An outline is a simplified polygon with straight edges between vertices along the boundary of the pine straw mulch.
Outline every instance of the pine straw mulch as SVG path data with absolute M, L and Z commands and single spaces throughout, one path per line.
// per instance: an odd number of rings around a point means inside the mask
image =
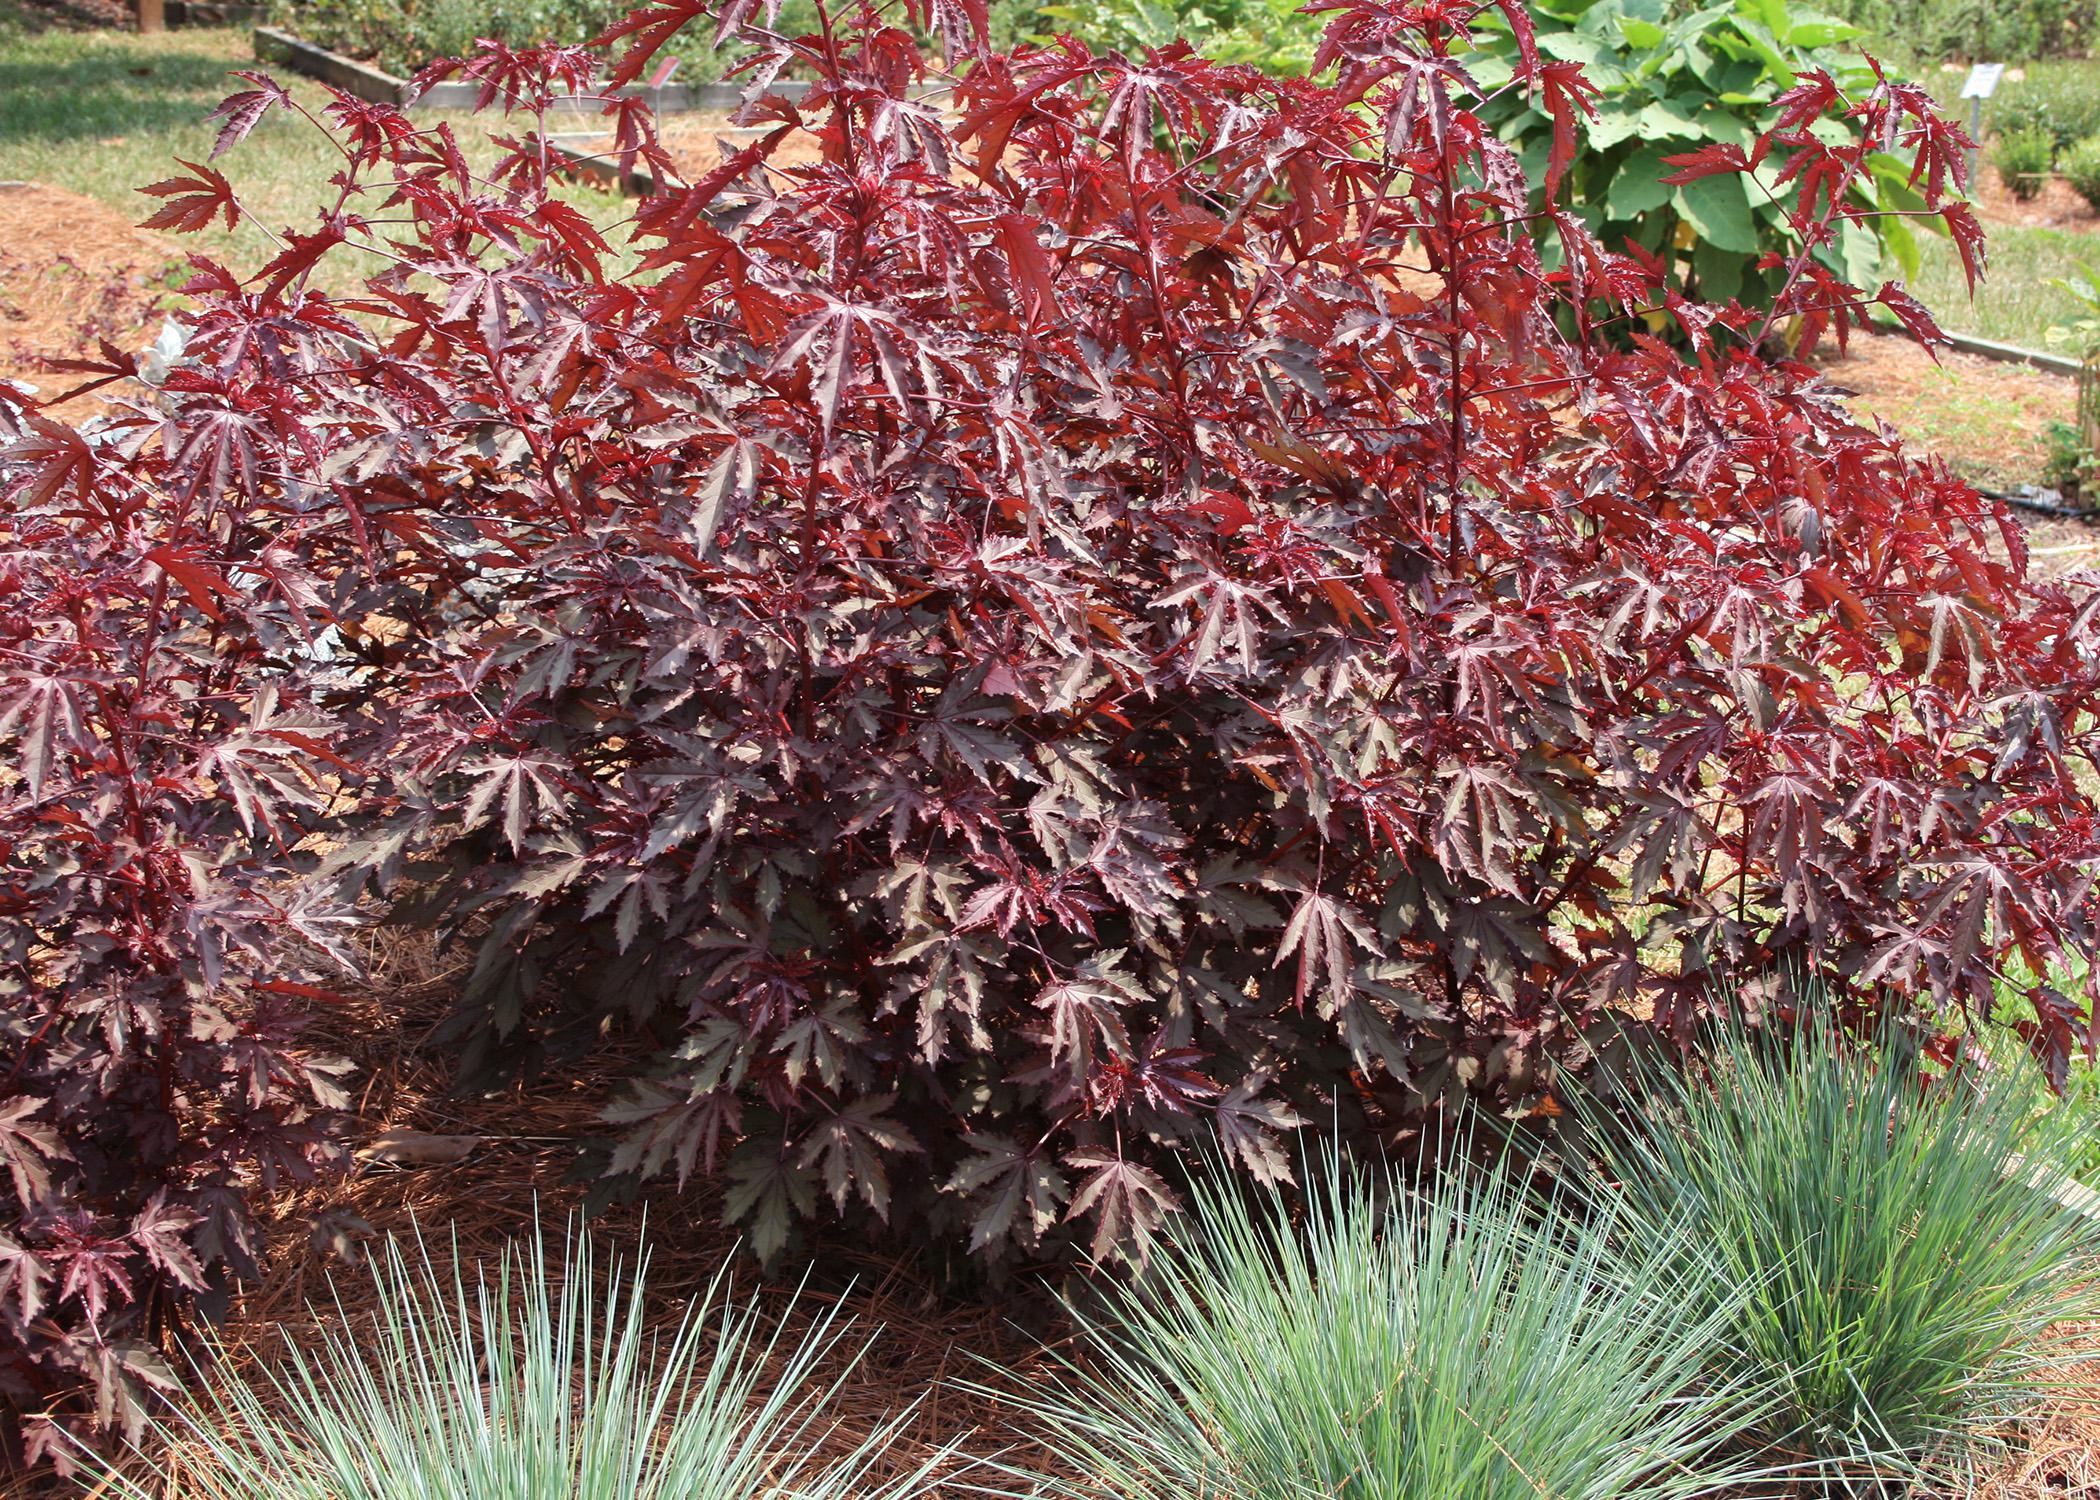
M 1972 196 L 1986 225 L 2011 225 L 2026 228 L 2054 228 L 2091 231 L 2100 228 L 2100 214 L 2062 177 L 2049 176 L 2037 185 L 2032 195 L 2023 199 L 2013 194 L 1994 165 L 1982 163 L 1976 176 Z
M 2022 1446 L 1983 1481 L 1976 1491 L 1977 1500 L 2076 1500 L 2080 1497 L 2100 1497 L 2100 1324 L 2079 1326 L 2072 1343 L 2090 1362 L 2070 1368 L 2065 1390 L 2029 1423 Z
M 165 272 L 182 254 L 167 237 L 138 228 L 130 219 L 93 199 L 40 184 L 0 184 L 0 377 L 27 383 L 53 395 L 89 377 L 51 369 L 47 359 L 92 357 L 101 337 L 128 353 L 136 353 L 157 333 Z M 93 397 L 65 404 L 56 410 L 73 421 L 91 414 Z

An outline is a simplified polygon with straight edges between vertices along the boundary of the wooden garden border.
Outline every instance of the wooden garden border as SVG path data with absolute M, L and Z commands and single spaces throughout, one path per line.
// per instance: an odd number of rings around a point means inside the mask
M 2076 377 L 2081 373 L 2081 362 L 2074 358 L 2030 349 L 1960 333 L 1946 332 L 1945 336 L 1950 347 L 1956 350 L 2001 362 L 2022 364 L 2054 374 Z
M 255 27 L 266 23 L 270 8 L 264 4 L 247 3 L 243 0 L 164 0 L 164 17 L 170 27 L 198 26 Z
M 407 80 L 316 45 L 279 28 L 258 25 L 253 32 L 253 46 L 258 60 L 275 63 L 319 80 L 356 97 L 378 103 L 436 109 L 471 109 L 480 93 L 480 85 L 455 79 L 438 82 L 417 94 Z M 734 111 L 743 101 L 743 89 L 738 84 L 665 84 L 661 86 L 631 85 L 617 91 L 620 96 L 647 98 L 658 113 Z M 560 111 L 597 114 L 602 108 L 606 95 L 579 95 L 552 100 L 552 107 Z M 772 90 L 792 98 L 807 90 L 806 83 L 776 83 Z
M 645 197 L 655 193 L 659 185 L 657 178 L 648 169 L 639 167 L 624 173 L 619 170 L 617 153 L 587 151 L 560 141 L 550 142 L 555 157 L 566 171 L 628 197 Z

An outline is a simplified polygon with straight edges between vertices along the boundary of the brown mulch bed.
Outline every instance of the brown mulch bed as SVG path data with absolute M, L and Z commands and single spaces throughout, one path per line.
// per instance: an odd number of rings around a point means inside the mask
M 664 116 L 659 125 L 663 142 L 688 180 L 703 175 L 723 160 L 723 149 L 739 150 L 778 127 L 774 122 L 755 127 L 737 126 L 727 114 L 684 113 Z M 771 166 L 782 169 L 821 161 L 821 147 L 814 133 L 798 130 L 781 141 L 767 157 Z
M 2092 1366 L 2071 1369 L 2062 1395 L 2029 1426 L 2022 1448 L 2013 1454 L 1976 1489 L 1976 1500 L 2087 1500 L 2100 1495 L 2100 1376 Z M 2082 1328 L 2077 1339 L 2080 1349 L 2100 1356 L 2100 1328 Z
M 1973 197 L 1986 224 L 2007 224 L 2022 227 L 2100 230 L 2100 214 L 2063 179 L 2052 177 L 2042 181 L 2033 197 L 2024 200 L 2012 194 L 1995 167 L 1983 165 L 1977 175 Z
M 46 359 L 92 356 L 101 337 L 133 354 L 157 334 L 164 273 L 181 252 L 163 236 L 137 228 L 131 220 L 95 200 L 40 184 L 0 187 L 0 377 L 29 383 L 51 395 L 86 378 L 49 369 Z M 86 412 L 67 409 L 66 415 L 77 418 Z

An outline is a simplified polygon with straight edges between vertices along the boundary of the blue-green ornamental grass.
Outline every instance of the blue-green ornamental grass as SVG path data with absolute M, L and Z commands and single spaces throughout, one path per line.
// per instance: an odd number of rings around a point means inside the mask
M 1771 1401 L 1756 1430 L 1769 1458 L 1839 1487 L 1831 1493 L 1876 1493 L 1879 1481 L 1960 1480 L 2001 1445 L 2007 1422 L 2027 1411 L 2068 1373 L 2059 1323 L 2095 1314 L 2095 1225 L 2056 1200 L 2071 1117 L 2037 1108 L 2031 1068 L 1937 1073 L 1922 1063 L 1912 1037 L 1892 1024 L 1862 1042 L 1813 1011 L 1804 1025 L 1759 1031 L 1738 1020 L 1719 1024 L 1692 1069 L 1644 1064 L 1635 1094 L 1644 1104 L 1619 1131 L 1598 1120 L 1606 1183 L 1598 1197 L 1624 1218 L 1636 1255 L 1696 1244 L 1682 1271 L 1700 1306 L 1724 1328 L 1711 1347 L 1715 1376 L 1771 1388 Z
M 1422 1189 L 1332 1165 L 1312 1180 L 1302 1222 L 1290 1223 L 1275 1199 L 1244 1194 L 1215 1173 L 1193 1187 L 1190 1205 L 1137 1281 L 1107 1290 L 1105 1312 L 1082 1318 L 1086 1351 L 1060 1389 L 1029 1409 L 1070 1478 L 1052 1483 L 1052 1493 L 1126 1500 L 1666 1500 L 1721 1492 L 1745 1475 L 1719 1452 L 1757 1404 L 1754 1390 L 1707 1378 L 1707 1350 L 1738 1312 L 1728 1300 L 1693 1311 L 1678 1282 L 1697 1253 L 1687 1244 L 1629 1262 L 1614 1250 L 1608 1224 L 1585 1225 L 1527 1203 L 1525 1190 L 1502 1173 L 1442 1173 Z
M 291 1343 L 255 1378 L 200 1366 L 175 1414 L 158 1425 L 149 1448 L 180 1451 L 180 1493 L 206 1500 L 904 1500 L 923 1491 L 934 1460 L 899 1479 L 878 1480 L 876 1469 L 906 1412 L 843 1453 L 822 1457 L 836 1384 L 818 1371 L 849 1331 L 831 1315 L 819 1316 L 800 1339 L 766 1331 L 756 1307 L 735 1300 L 724 1274 L 699 1290 L 682 1320 L 660 1335 L 650 1330 L 643 1263 L 600 1277 L 589 1237 L 572 1232 L 563 1264 L 552 1264 L 537 1234 L 485 1275 L 421 1244 L 388 1242 L 371 1259 L 371 1307 L 351 1311 L 341 1293 L 311 1348 Z M 158 1467 L 100 1472 L 118 1500 L 159 1500 L 171 1477 Z

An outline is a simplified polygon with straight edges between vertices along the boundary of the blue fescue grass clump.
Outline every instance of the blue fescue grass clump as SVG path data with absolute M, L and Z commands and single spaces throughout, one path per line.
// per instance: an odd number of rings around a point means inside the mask
M 1812 1007 L 1796 1022 L 1753 1027 L 1738 1019 L 1720 1022 L 1689 1067 L 1647 1063 L 1637 1074 L 1639 1108 L 1597 1123 L 1606 1184 L 1600 1196 L 1628 1232 L 1635 1256 L 1698 1247 L 1681 1261 L 1689 1313 L 1718 1331 L 1708 1351 L 1713 1374 L 1769 1392 L 1752 1432 L 1772 1459 L 1840 1487 L 1962 1477 L 1998 1447 L 2008 1421 L 2031 1409 L 2064 1375 L 2063 1322 L 2095 1315 L 2095 1225 L 2058 1199 L 2074 1118 L 2038 1107 L 2033 1070 L 1932 1064 L 1909 1029 L 1891 1022 L 1849 1035 L 1827 1010 Z
M 1085 1353 L 1062 1388 L 1031 1409 L 1069 1478 L 1053 1486 L 1065 1494 L 1133 1500 L 1202 1496 L 1238 1500 L 1526 1500 L 1666 1500 L 1713 1493 L 1744 1476 L 1723 1454 L 1757 1392 L 1707 1376 L 1706 1354 L 1739 1311 L 1728 1299 L 1696 1306 L 1684 1287 L 1697 1247 L 1665 1236 L 1653 1252 L 1627 1257 L 1609 1222 L 1585 1223 L 1536 1204 L 1508 1173 L 1452 1171 L 1417 1187 L 1330 1161 L 1312 1179 L 1302 1218 L 1293 1223 L 1276 1200 L 1207 1175 L 1142 1277 L 1109 1287 L 1102 1312 L 1083 1318 Z
M 486 1273 L 423 1243 L 388 1241 L 372 1256 L 363 1297 L 340 1289 L 315 1342 L 286 1346 L 249 1379 L 199 1367 L 186 1395 L 154 1432 L 155 1447 L 178 1454 L 182 1494 L 216 1500 L 905 1500 L 925 1489 L 926 1468 L 882 1481 L 882 1461 L 903 1417 L 846 1446 L 829 1443 L 836 1382 L 821 1373 L 849 1331 L 833 1315 L 818 1316 L 799 1337 L 769 1331 L 756 1306 L 736 1299 L 719 1273 L 662 1332 L 652 1320 L 644 1259 L 603 1276 L 589 1236 L 576 1232 L 556 1264 L 538 1233 L 515 1246 Z M 159 1466 L 102 1472 L 119 1500 L 145 1500 L 174 1491 Z

